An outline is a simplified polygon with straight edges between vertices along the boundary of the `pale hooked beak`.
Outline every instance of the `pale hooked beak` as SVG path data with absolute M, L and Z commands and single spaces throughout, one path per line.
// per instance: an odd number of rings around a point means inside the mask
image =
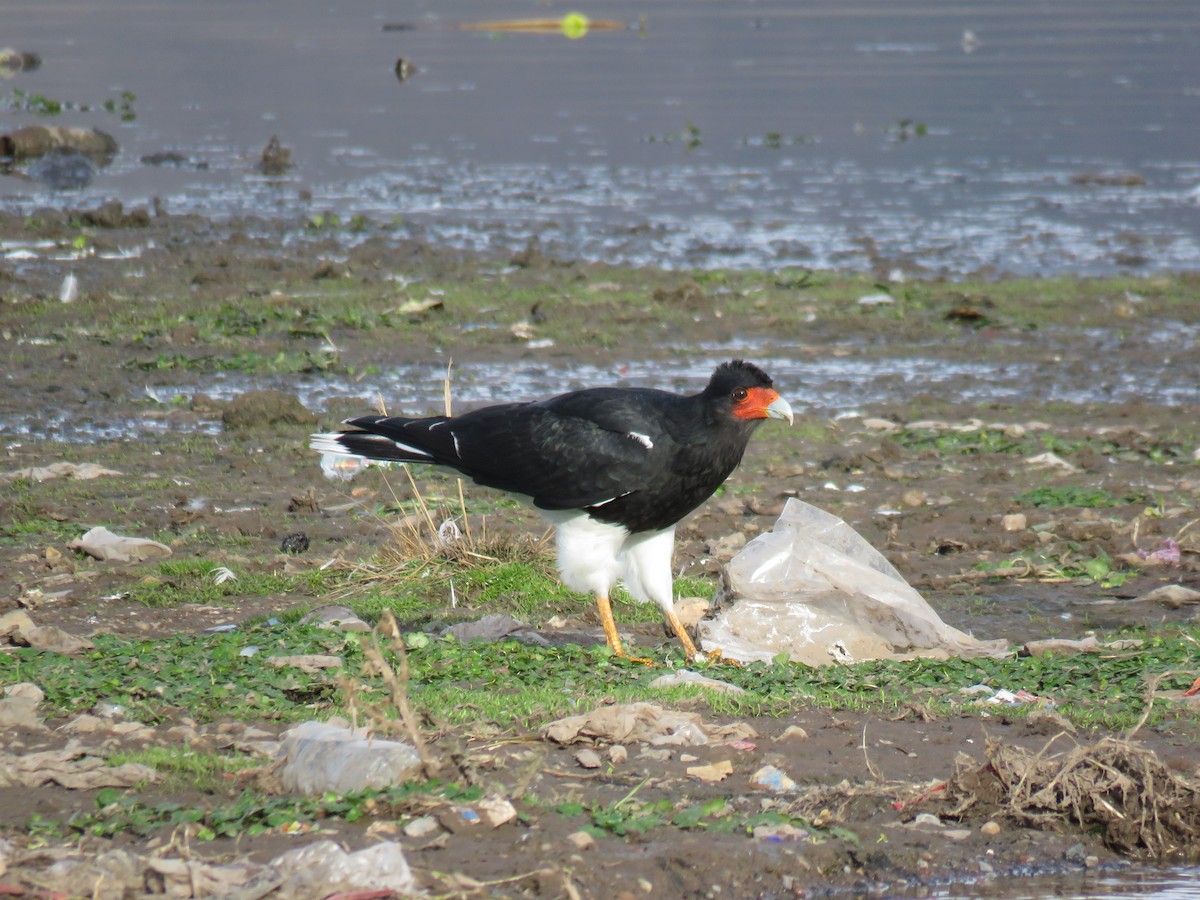
M 785 399 L 781 397 L 778 397 L 768 405 L 765 410 L 767 417 L 781 419 L 786 419 L 790 425 L 794 423 L 794 419 L 793 410 Z

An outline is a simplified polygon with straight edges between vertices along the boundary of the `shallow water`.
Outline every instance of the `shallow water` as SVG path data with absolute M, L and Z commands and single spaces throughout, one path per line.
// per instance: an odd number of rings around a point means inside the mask
M 1200 404 L 1200 358 L 1187 352 L 1156 367 L 1113 366 L 1098 335 L 1095 352 L 1065 361 L 1059 354 L 1020 360 L 992 361 L 969 358 L 946 358 L 931 346 L 927 355 L 887 356 L 854 344 L 835 349 L 834 355 L 815 354 L 811 348 L 783 342 L 764 343 L 755 359 L 772 375 L 798 412 L 831 417 L 852 415 L 866 407 L 884 405 L 904 406 L 916 392 L 932 394 L 946 392 L 974 405 L 1038 399 L 1043 404 L 1135 401 L 1157 405 Z M 683 349 L 652 359 L 616 359 L 605 367 L 549 354 L 540 360 L 455 362 L 451 375 L 456 410 L 490 403 L 532 399 L 602 384 L 699 391 L 714 366 L 739 354 L 742 344 L 735 341 Z M 395 414 L 425 415 L 441 412 L 445 359 L 399 365 L 367 379 L 328 374 L 270 375 L 219 372 L 165 385 L 130 385 L 124 402 L 147 400 L 166 405 L 201 393 L 225 401 L 247 390 L 273 388 L 293 393 L 310 409 L 324 410 L 331 399 L 360 401 L 365 412 L 381 401 Z M 89 418 L 76 411 L 42 414 L 35 420 L 0 415 L 0 426 L 9 434 L 70 441 L 111 440 L 170 427 L 163 418 Z M 1136 338 L 1152 344 L 1195 345 L 1177 326 L 1166 322 Z M 209 430 L 218 431 L 221 424 L 213 419 Z
M 88 188 L 55 194 L 15 177 L 0 178 L 0 208 L 22 211 L 41 205 L 89 205 L 114 196 L 134 203 L 158 195 L 174 211 L 303 215 L 322 210 L 401 223 L 401 231 L 462 247 L 519 248 L 532 236 L 561 255 L 667 266 L 890 266 L 901 262 L 937 272 L 1105 273 L 1124 268 L 1146 271 L 1200 267 L 1200 68 L 1200 19 L 1191 0 L 993 0 L 908 4 L 874 0 L 843 2 L 611 0 L 584 11 L 631 26 L 570 41 L 558 34 L 494 34 L 455 27 L 484 18 L 562 15 L 562 3 L 503 6 L 472 0 L 419 0 L 391 5 L 368 0 L 210 0 L 202 5 L 134 0 L 7 0 L 4 41 L 42 54 L 43 66 L 0 86 L 96 107 L 125 89 L 136 93 L 132 123 L 98 109 L 56 116 L 54 123 L 96 125 L 116 134 L 123 152 Z M 286 177 L 268 180 L 254 171 L 258 154 L 274 132 L 294 151 L 297 167 Z M 1134 173 L 1146 182 L 1136 187 L 1075 184 L 1085 173 Z M 180 167 L 144 165 L 143 154 L 180 151 L 190 162 Z M 402 83 L 393 72 L 401 55 L 418 70 Z M 13 112 L 1 128 L 39 121 L 31 112 Z

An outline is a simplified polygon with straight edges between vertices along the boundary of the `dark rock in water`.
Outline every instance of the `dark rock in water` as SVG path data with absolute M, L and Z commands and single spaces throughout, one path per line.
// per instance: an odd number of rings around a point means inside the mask
M 275 390 L 254 390 L 246 392 L 231 400 L 225 408 L 222 416 L 225 427 L 232 430 L 266 427 L 277 424 L 314 424 L 317 420 L 316 416 L 302 405 L 295 395 Z
M 0 49 L 0 68 L 9 74 L 19 72 L 31 72 L 40 68 L 42 61 L 40 56 L 36 53 L 19 51 L 9 48 Z
M 291 150 L 282 145 L 277 135 L 274 134 L 262 152 L 259 169 L 266 176 L 279 176 L 284 174 L 293 167 Z
M 180 168 L 190 168 L 198 170 L 208 170 L 208 163 L 202 160 L 197 161 L 181 153 L 174 151 L 161 151 L 156 153 L 146 154 L 139 158 L 143 165 L 160 167 L 165 166 L 174 166 Z
M 118 142 L 109 134 L 99 129 L 36 125 L 19 128 L 11 133 L 0 135 L 0 156 L 6 156 L 18 161 L 38 158 L 60 149 L 72 150 L 99 166 L 108 165 L 119 151 Z
M 83 188 L 91 183 L 96 173 L 96 168 L 88 158 L 78 151 L 58 146 L 28 166 L 26 174 L 53 190 L 69 190 Z
M 308 536 L 303 532 L 295 532 L 287 535 L 282 539 L 281 546 L 281 551 L 285 553 L 294 554 L 300 554 L 306 552 L 309 548 L 310 542 Z

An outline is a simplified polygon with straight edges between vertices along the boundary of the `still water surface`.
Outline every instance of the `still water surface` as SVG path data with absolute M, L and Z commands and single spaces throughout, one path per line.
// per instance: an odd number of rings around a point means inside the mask
M 116 134 L 123 152 L 89 187 L 59 196 L 17 176 L 0 177 L 0 209 L 162 197 L 169 209 L 220 216 L 253 213 L 305 216 L 324 211 L 398 222 L 404 232 L 464 247 L 515 249 L 534 236 L 561 255 L 675 267 L 766 266 L 914 267 L 934 272 L 1100 273 L 1200 268 L 1200 15 L 1195 0 L 821 0 L 803 3 L 780 0 L 612 0 L 580 5 L 589 16 L 630 26 L 583 37 L 464 30 L 457 26 L 486 19 L 558 17 L 569 8 L 558 2 L 455 0 L 207 0 L 203 4 L 160 0 L 4 0 L 4 42 L 42 55 L 43 67 L 0 84 L 0 98 L 15 89 L 95 107 L 127 90 L 137 94 L 131 123 L 103 111 L 67 112 L 55 122 L 100 126 Z M 274 133 L 294 152 L 295 168 L 283 178 L 265 178 L 254 170 L 260 151 Z M 183 166 L 150 166 L 140 160 L 163 150 L 183 154 Z M 37 120 L 30 112 L 9 111 L 0 118 L 0 130 Z M 402 82 L 393 70 L 402 56 L 416 71 Z M 1135 186 L 1094 182 L 1114 175 L 1134 176 Z

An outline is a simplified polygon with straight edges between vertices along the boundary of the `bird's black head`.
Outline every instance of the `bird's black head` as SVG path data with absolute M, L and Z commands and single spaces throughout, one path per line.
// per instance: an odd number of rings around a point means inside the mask
M 704 396 L 712 406 L 744 422 L 753 423 L 766 418 L 783 418 L 791 422 L 793 417 L 791 408 L 773 388 L 773 381 L 763 370 L 751 363 L 738 359 L 717 366 L 704 392 Z

